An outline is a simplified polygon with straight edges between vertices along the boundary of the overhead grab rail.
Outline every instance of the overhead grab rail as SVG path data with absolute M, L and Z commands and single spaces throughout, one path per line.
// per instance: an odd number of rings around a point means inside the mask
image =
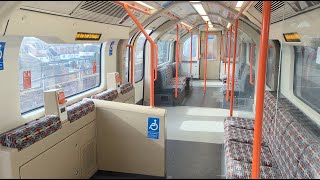
M 262 130 L 263 119 L 264 105 L 264 96 L 266 76 L 266 65 L 268 50 L 268 44 L 270 24 L 271 8 L 271 1 L 263 1 L 262 18 L 262 24 L 260 38 L 260 45 L 259 62 L 258 69 L 257 90 L 256 111 L 255 115 L 254 132 L 254 136 L 252 164 L 252 177 L 250 178 L 257 179 L 260 177 L 260 160 L 261 152 Z
M 133 74 L 134 70 L 133 72 L 134 62 L 134 49 L 132 45 L 126 45 L 127 48 L 128 46 L 130 53 L 130 82 L 133 86 L 134 84 L 133 78 Z
M 143 13 L 147 15 L 151 15 L 151 13 L 146 10 L 144 10 L 136 6 L 131 5 L 127 3 L 120 1 L 113 1 L 116 3 L 122 6 L 126 5 L 130 8 Z
M 128 4 L 123 2 L 117 1 L 115 2 L 117 3 L 123 6 L 123 7 L 135 23 L 140 30 L 144 35 L 150 44 L 151 53 L 150 62 L 150 106 L 153 107 L 154 107 L 154 77 L 155 72 L 154 74 L 155 67 L 154 69 L 155 55 L 156 45 L 155 43 L 148 34 L 135 16 L 130 9 Z M 131 9 L 135 9 L 138 7 L 135 7 Z
M 253 60 L 254 52 L 255 44 L 253 43 L 251 44 L 250 55 L 250 84 L 253 85 L 254 85 L 253 78 L 253 74 L 252 70 L 253 66 Z
M 231 92 L 230 109 L 230 117 L 234 116 L 233 115 L 233 111 L 234 97 L 234 91 L 235 75 L 235 71 L 236 59 L 237 47 L 237 43 L 238 27 L 238 19 L 236 19 L 235 25 L 235 29 L 234 46 L 233 62 L 232 64 L 233 68 L 232 69 L 232 83 Z M 239 54 L 239 61 L 240 59 L 240 52 Z

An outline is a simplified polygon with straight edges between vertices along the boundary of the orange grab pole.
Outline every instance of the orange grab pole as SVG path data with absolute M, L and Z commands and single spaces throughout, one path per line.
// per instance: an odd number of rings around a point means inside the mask
M 250 55 L 250 84 L 253 85 L 254 85 L 253 78 L 252 65 L 253 67 L 253 60 L 254 50 L 255 44 L 251 44 Z
M 135 23 L 140 30 L 144 35 L 149 42 L 151 47 L 151 51 L 150 66 L 150 106 L 153 107 L 154 107 L 154 72 L 154 56 L 155 44 L 154 42 L 148 34 L 144 29 L 143 27 L 135 16 L 131 11 L 127 4 L 125 2 L 123 5 L 124 8 Z
M 113 1 L 116 3 L 122 6 L 126 5 L 130 8 L 138 11 L 143 13 L 147 15 L 151 15 L 151 13 L 145 10 L 141 9 L 137 7 L 121 1 Z
M 226 44 L 225 42 L 226 46 L 226 50 L 224 54 L 224 74 L 226 74 L 226 57 L 227 59 L 226 55 L 228 51 L 228 30 L 226 33 Z
M 192 32 L 190 32 L 191 34 L 190 33 L 191 38 L 190 47 L 190 74 L 192 74 L 192 41 L 193 37 L 192 36 Z
M 178 96 L 178 71 L 179 55 L 178 50 L 179 52 L 179 46 L 178 48 L 179 44 L 178 34 L 179 32 L 179 27 L 177 24 L 176 29 L 176 70 L 175 85 L 175 98 L 179 97 Z
M 198 38 L 198 60 L 200 60 L 200 42 L 201 36 L 199 31 Z
M 158 74 L 157 76 L 158 68 L 158 59 L 159 61 L 158 52 L 158 45 L 156 44 L 155 43 L 156 50 L 155 54 L 156 52 L 155 58 L 156 56 L 156 67 L 154 71 L 155 73 L 155 79 L 153 80 L 157 80 Z
M 223 44 L 223 34 L 221 34 L 221 38 L 220 49 L 220 61 L 223 61 L 222 56 L 222 54 L 223 50 L 222 52 Z
M 227 88 L 226 97 L 226 101 L 229 101 L 229 89 L 230 83 L 229 85 L 230 81 L 229 83 L 230 75 L 230 56 L 231 52 L 232 40 L 232 29 L 233 25 L 231 25 L 230 28 L 230 42 L 228 52 L 228 67 L 227 82 L 227 86 L 226 90 Z
M 253 152 L 252 163 L 252 179 L 256 179 L 260 177 L 260 157 L 261 149 L 262 131 L 264 103 L 265 80 L 266 78 L 266 63 L 268 51 L 269 28 L 270 28 L 271 5 L 271 1 L 263 1 L 262 19 L 262 23 L 260 39 L 260 44 L 261 50 L 260 48 L 259 58 L 257 86 L 257 94 L 255 119 L 254 134 Z
M 133 85 L 134 84 L 133 79 L 133 74 L 134 60 L 134 50 L 132 45 L 128 45 L 125 47 L 129 47 L 130 51 L 130 63 L 131 61 L 130 66 L 130 83 Z
M 233 111 L 234 95 L 234 91 L 235 75 L 235 71 L 237 52 L 237 42 L 238 26 L 238 19 L 236 19 L 235 22 L 235 35 L 234 40 L 235 38 L 234 43 L 234 49 L 232 69 L 232 81 L 231 92 L 230 109 L 230 117 L 234 116 L 233 115 Z M 240 60 L 240 56 L 239 54 L 239 58 Z
M 206 80 L 207 68 L 208 52 L 208 20 L 206 23 L 206 43 L 205 56 L 204 71 L 204 93 L 206 93 Z

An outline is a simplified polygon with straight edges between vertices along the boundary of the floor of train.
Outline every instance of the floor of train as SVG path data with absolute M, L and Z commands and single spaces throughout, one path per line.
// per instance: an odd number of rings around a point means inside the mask
M 224 133 L 223 122 L 225 117 L 229 116 L 229 104 L 225 102 L 224 97 L 220 91 L 222 84 L 220 81 L 208 81 L 206 94 L 203 93 L 203 81 L 199 81 L 192 80 L 192 90 L 180 106 L 170 107 L 161 107 L 167 109 L 167 129 L 166 152 L 166 179 L 192 178 L 196 179 L 213 178 L 218 179 L 225 178 L 224 157 L 224 150 L 223 146 L 224 140 Z M 139 178 L 159 178 L 155 177 L 122 173 L 98 171 L 91 179 L 124 178 L 128 178 L 132 179 Z M 235 105 L 235 111 L 233 115 L 252 118 L 253 116 L 250 103 L 239 104 Z

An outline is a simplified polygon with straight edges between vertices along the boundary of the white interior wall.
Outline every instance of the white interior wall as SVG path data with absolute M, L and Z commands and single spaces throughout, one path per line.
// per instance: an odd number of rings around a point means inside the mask
M 106 83 L 105 81 L 107 72 L 113 72 L 117 71 L 116 67 L 117 57 L 117 45 L 119 41 L 119 38 L 129 38 L 129 28 L 104 24 L 72 19 L 39 13 L 18 10 L 18 12 L 13 13 L 13 15 L 8 26 L 5 36 L 0 37 L 0 42 L 6 42 L 6 45 L 4 53 L 4 70 L 0 72 L 0 98 L 1 98 L 0 107 L 1 111 L 0 116 L 0 134 L 25 123 L 44 116 L 44 110 L 43 108 L 21 116 L 20 107 L 19 69 L 19 51 L 23 36 L 36 36 L 49 43 L 101 43 L 107 41 L 107 43 L 102 43 L 101 56 L 101 69 L 102 67 L 101 83 L 100 87 L 91 90 L 67 99 L 67 106 L 81 100 L 85 97 L 89 97 L 106 89 Z M 97 28 L 103 34 L 99 42 L 84 42 L 86 41 L 76 42 L 74 39 L 77 32 L 96 32 Z M 109 56 L 110 43 L 114 41 L 112 56 Z M 20 21 L 22 15 L 24 18 L 27 14 L 25 21 Z M 76 22 L 76 27 L 74 27 L 72 22 Z M 110 37 L 116 37 L 113 39 Z

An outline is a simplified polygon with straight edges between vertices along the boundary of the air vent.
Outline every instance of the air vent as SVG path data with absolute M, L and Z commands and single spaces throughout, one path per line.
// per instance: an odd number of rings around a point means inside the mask
M 110 1 L 86 1 L 80 8 L 80 9 L 96 13 L 118 18 L 122 18 L 126 13 L 126 12 L 123 7 Z
M 272 1 L 271 8 L 271 12 L 273 12 L 279 9 L 284 6 L 284 1 Z M 257 2 L 255 6 L 254 6 L 256 9 L 257 10 L 261 13 L 262 13 L 263 1 L 259 1 L 258 4 Z

